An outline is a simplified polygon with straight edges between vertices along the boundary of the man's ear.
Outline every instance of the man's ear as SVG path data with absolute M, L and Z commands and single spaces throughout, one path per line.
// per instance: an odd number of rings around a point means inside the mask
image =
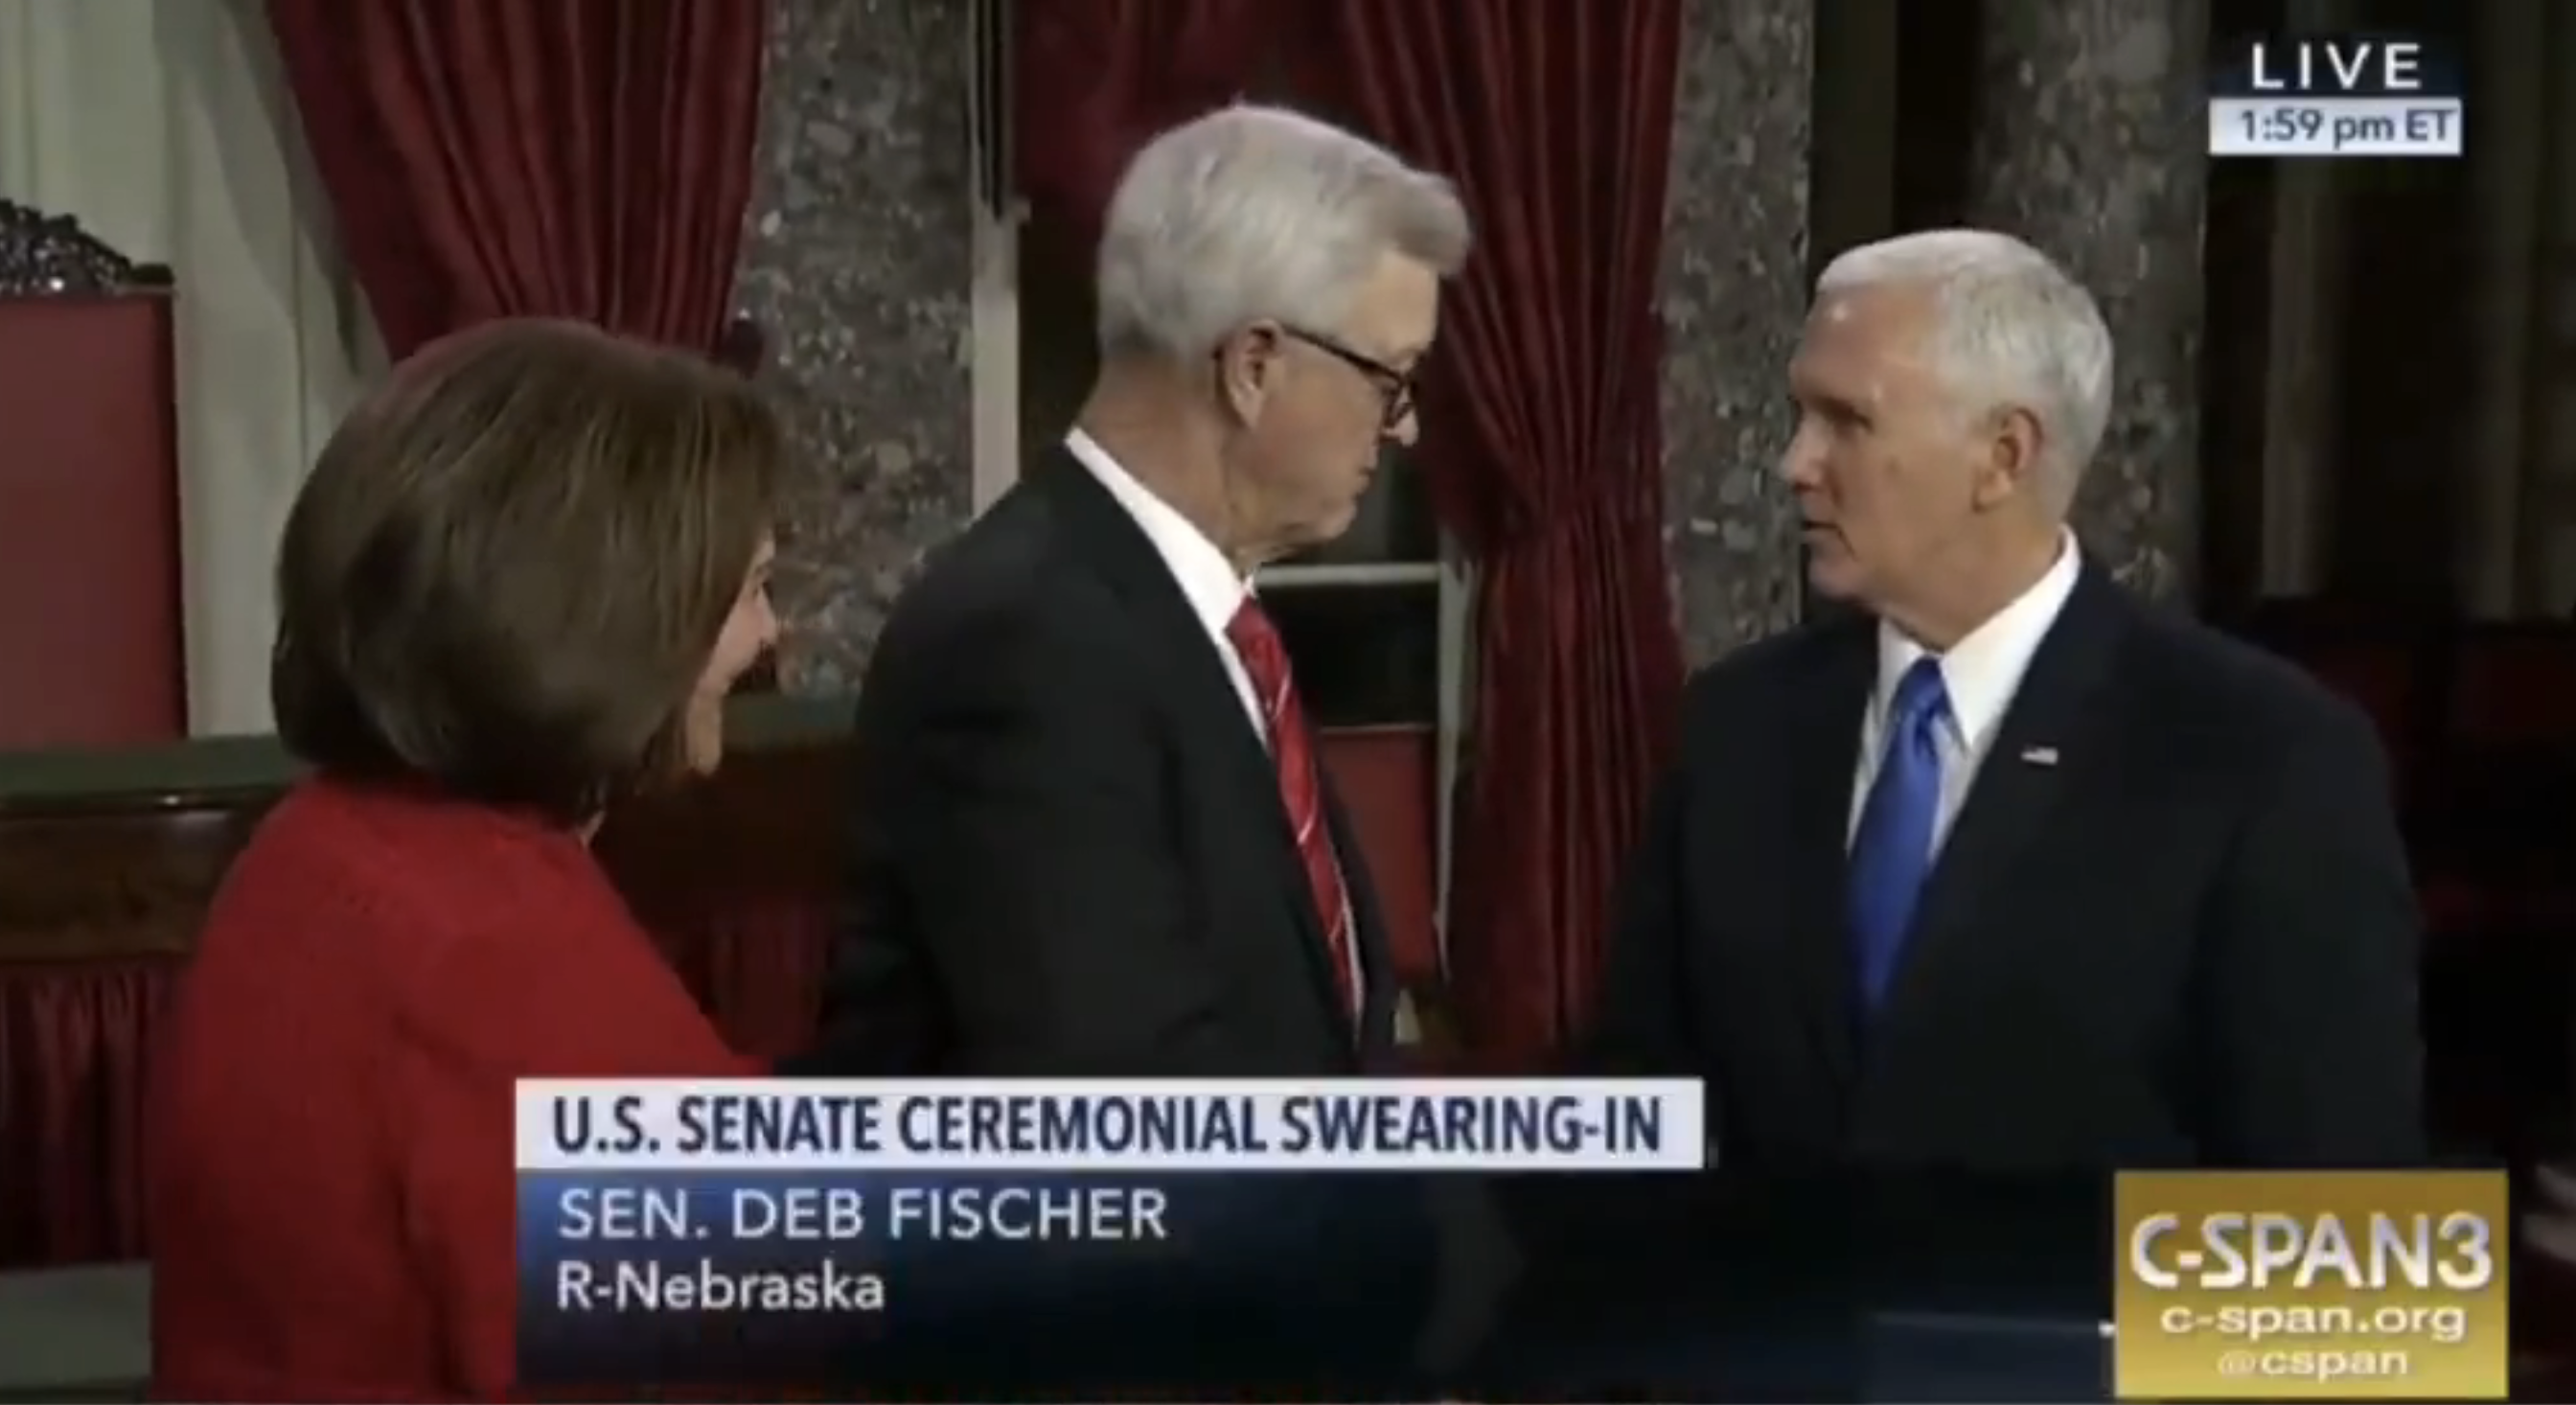
M 1276 378 L 1282 342 L 1275 324 L 1257 323 L 1233 333 L 1219 345 L 1215 356 L 1219 396 L 1244 424 L 1257 423 Z
M 2036 475 L 2041 471 L 2043 456 L 2043 430 L 2035 415 L 2020 407 L 2006 407 L 1995 414 L 1987 429 L 1984 458 L 1975 484 L 1975 504 L 1980 508 L 1991 508 L 2010 498 L 2036 491 Z

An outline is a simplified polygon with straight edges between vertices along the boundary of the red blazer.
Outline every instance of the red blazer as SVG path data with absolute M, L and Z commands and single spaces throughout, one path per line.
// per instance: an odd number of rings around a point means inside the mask
M 579 838 L 514 815 L 419 795 L 316 781 L 295 788 L 267 817 L 218 892 L 160 1045 L 149 1107 L 147 1182 L 153 1257 L 153 1395 L 195 1401 L 494 1400 L 513 1387 L 515 1280 L 512 1080 L 521 1076 L 728 1076 L 756 1071 L 728 1049 L 643 932 Z

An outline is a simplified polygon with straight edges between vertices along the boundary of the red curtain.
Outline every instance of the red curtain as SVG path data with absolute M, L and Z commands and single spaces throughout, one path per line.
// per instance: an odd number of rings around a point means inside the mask
M 1153 135 L 1232 101 L 1256 85 L 1265 63 L 1278 59 L 1301 7 L 1278 0 L 1018 0 L 1012 48 L 1017 178 L 1035 216 L 1059 224 L 1073 246 L 1088 252 L 1096 243 L 1101 217 L 1127 162 Z
M 1457 183 L 1477 225 L 1478 250 L 1448 303 L 1428 396 L 1425 460 L 1443 513 L 1479 565 L 1471 786 L 1460 815 L 1449 947 L 1451 996 L 1472 1051 L 1495 1065 L 1530 1065 L 1559 1045 L 1588 1007 L 1613 890 L 1673 726 L 1682 672 L 1663 551 L 1658 382 L 1662 346 L 1655 301 L 1680 36 L 1679 0 L 1539 4 L 1529 0 L 1331 0 L 1332 52 L 1364 127 Z
M 346 251 L 395 359 L 447 332 L 500 315 L 543 315 L 583 319 L 622 333 L 719 353 L 753 171 L 767 4 L 751 0 L 269 0 L 269 14 L 317 171 L 332 199 Z
M 0 1270 L 144 1257 L 147 1248 L 142 1197 L 142 1108 L 149 1040 L 184 962 L 173 958 L 73 966 L 16 967 L 0 971 Z

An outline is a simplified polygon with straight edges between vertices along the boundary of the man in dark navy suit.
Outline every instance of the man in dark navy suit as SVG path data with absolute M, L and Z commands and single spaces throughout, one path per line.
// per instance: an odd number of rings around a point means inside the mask
M 2148 1166 L 2401 1166 L 2426 1158 L 2416 1000 L 2419 927 L 2380 748 L 2361 714 L 2286 665 L 2134 600 L 2079 548 L 2063 522 L 2105 429 L 2113 381 L 2111 338 L 2090 296 L 2034 250 L 2000 234 L 1957 229 L 1912 235 L 1845 254 L 1825 273 L 1790 380 L 1802 416 L 1783 468 L 1803 511 L 1814 586 L 1856 609 L 1744 650 L 1704 672 L 1688 690 L 1681 758 L 1662 790 L 1623 900 L 1592 1057 L 1608 1068 L 1706 1077 L 1725 1165 L 1761 1168 L 1917 1166 L 2016 1172 Z
M 1251 585 L 1258 567 L 1346 531 L 1386 444 L 1415 436 L 1414 373 L 1436 337 L 1442 284 L 1468 257 L 1470 221 L 1450 184 L 1349 133 L 1285 110 L 1237 105 L 1163 133 L 1135 155 L 1107 207 L 1096 278 L 1102 372 L 1069 434 L 1037 451 L 1022 481 L 932 561 L 894 609 L 862 685 L 849 846 L 855 890 L 828 987 L 822 1040 L 796 1071 L 1074 1077 L 1336 1077 L 1392 1070 L 1397 989 L 1388 939 L 1353 830 L 1331 791 L 1282 645 Z M 1283 1389 L 1298 1381 L 1358 1381 L 1407 1357 L 1439 1268 L 1457 1280 L 1449 1198 L 1343 1176 L 1336 1183 L 1231 1181 L 1173 1195 L 1170 1248 L 1056 1253 L 1050 1273 L 959 1291 L 998 1371 L 1013 1333 L 1042 1328 L 1054 1345 L 1028 1368 L 1054 1387 Z M 1045 1306 L 1078 1280 L 1098 1311 L 1077 1321 Z M 942 1358 L 930 1378 L 965 1379 Z
M 1244 105 L 1164 133 L 1135 157 L 1108 206 L 1096 280 L 1104 370 L 1070 434 L 1040 450 L 1023 481 L 928 566 L 889 620 L 862 688 L 851 852 L 858 890 L 839 947 L 815 1069 L 1060 1075 L 1339 1075 L 1371 1070 L 1391 1057 L 1396 996 L 1389 945 L 1355 837 L 1323 774 L 1281 643 L 1250 584 L 1257 567 L 1346 530 L 1386 441 L 1414 435 L 1412 373 L 1436 334 L 1440 286 L 1467 256 L 1469 221 L 1449 184 L 1348 133 L 1287 111 Z

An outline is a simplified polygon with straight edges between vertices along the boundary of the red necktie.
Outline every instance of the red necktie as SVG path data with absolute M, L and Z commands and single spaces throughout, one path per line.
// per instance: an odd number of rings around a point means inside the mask
M 1321 786 L 1308 732 L 1281 638 L 1256 600 L 1246 598 L 1226 629 L 1252 683 L 1269 739 L 1283 804 L 1325 933 L 1327 952 L 1344 1011 L 1356 1013 L 1358 1002 L 1351 955 L 1350 913 L 1343 878 L 1323 814 Z

